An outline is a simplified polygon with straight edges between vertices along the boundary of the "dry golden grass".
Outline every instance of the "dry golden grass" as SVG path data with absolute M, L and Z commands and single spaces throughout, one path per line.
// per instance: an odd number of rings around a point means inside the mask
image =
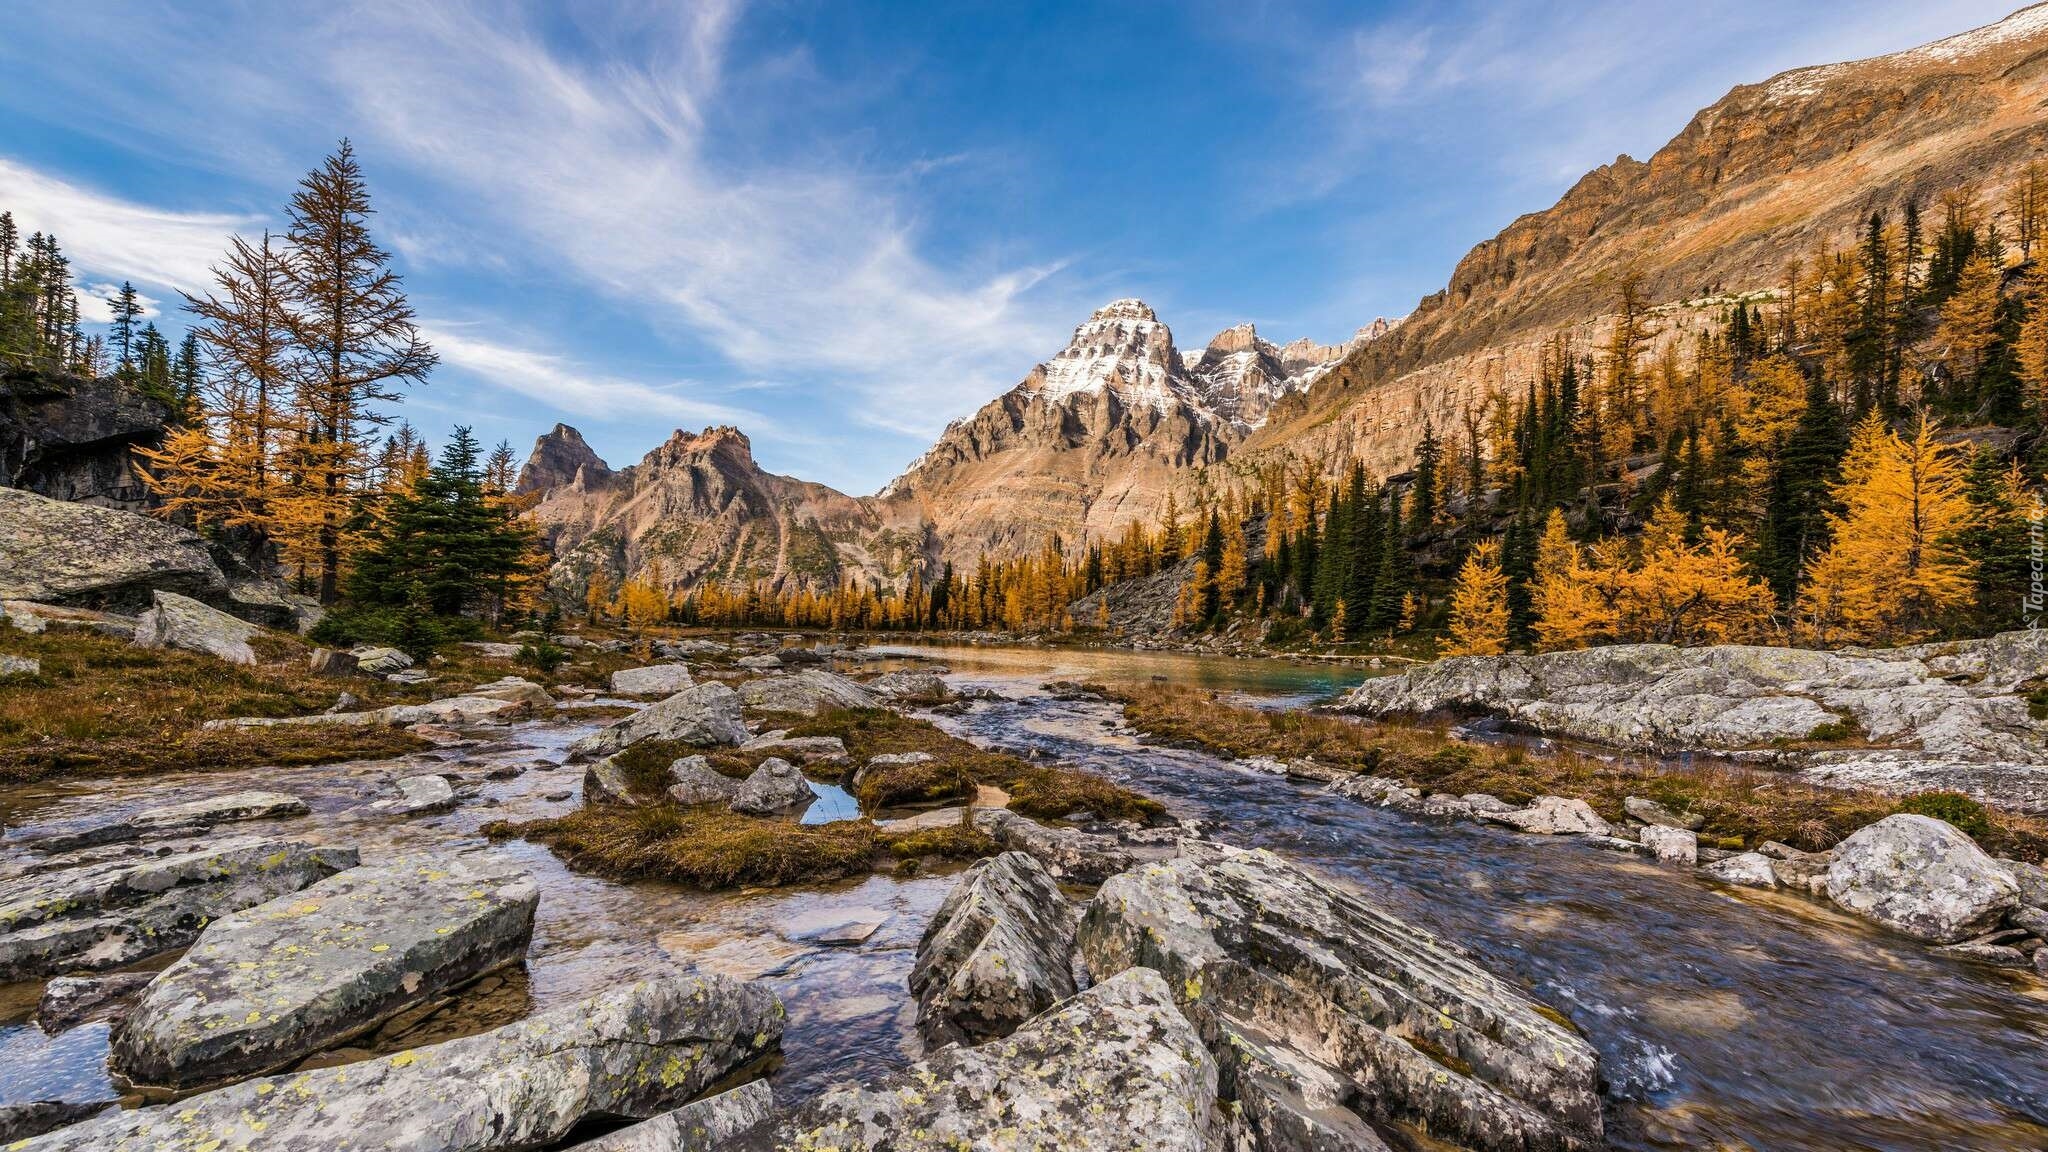
M 515 824 L 494 821 L 482 830 L 494 839 L 516 837 L 547 845 L 572 868 L 615 879 L 658 879 L 708 890 L 830 881 L 870 870 L 877 846 L 877 829 L 865 820 L 806 826 L 785 821 L 737 815 L 715 807 L 684 808 L 666 804 L 646 807 L 588 807 L 562 817 Z
M 303 764 L 395 755 L 431 746 L 411 734 L 391 730 L 346 728 L 197 731 L 205 720 L 238 716 L 283 717 L 324 711 L 344 688 L 373 704 L 419 697 L 372 678 L 328 679 L 312 676 L 304 668 L 304 651 L 278 636 L 264 650 L 288 648 L 288 663 L 242 667 L 194 653 L 136 648 L 124 640 L 92 633 L 54 630 L 37 636 L 0 629 L 0 652 L 39 660 L 40 675 L 0 680 L 0 780 L 24 782 L 76 771 L 117 774 Z
M 1861 827 L 1902 811 L 1943 817 L 1975 837 L 1990 852 L 2038 862 L 2048 853 L 2048 819 L 1994 809 L 1950 793 L 1925 793 L 1904 798 L 1875 792 L 1810 786 L 1783 772 L 1723 765 L 1667 766 L 1645 757 L 1610 761 L 1565 750 L 1541 755 L 1516 747 L 1491 748 L 1454 741 L 1439 730 L 1404 725 L 1359 723 L 1333 716 L 1296 712 L 1267 712 L 1228 704 L 1203 691 L 1166 684 L 1098 691 L 1122 702 L 1130 725 L 1154 737 L 1190 744 L 1235 757 L 1307 758 L 1327 766 L 1390 777 L 1426 791 L 1491 794 L 1514 804 L 1549 795 L 1583 799 L 1609 820 L 1621 820 L 1623 799 L 1634 794 L 1704 818 L 1702 841 L 1733 849 L 1775 840 L 1806 850 L 1824 850 Z

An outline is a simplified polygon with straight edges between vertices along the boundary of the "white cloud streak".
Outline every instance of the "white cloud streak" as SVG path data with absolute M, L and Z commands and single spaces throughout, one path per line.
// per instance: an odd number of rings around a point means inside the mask
M 261 219 L 216 213 L 187 213 L 156 208 L 105 194 L 0 156 L 0 204 L 11 210 L 22 233 L 54 233 L 76 272 L 84 272 L 96 280 L 129 280 L 161 290 L 168 298 L 178 290 L 196 290 L 208 283 L 210 266 L 226 248 L 229 234 L 262 229 Z M 81 314 L 93 309 L 93 301 L 81 298 Z M 80 295 L 107 294 L 97 286 Z
M 423 331 L 446 365 L 469 374 L 484 384 L 534 400 L 566 414 L 606 420 L 626 418 L 672 421 L 679 425 L 732 424 L 767 435 L 779 434 L 773 422 L 758 412 L 699 401 L 659 386 L 595 373 L 558 354 L 500 344 L 457 326 L 428 324 Z

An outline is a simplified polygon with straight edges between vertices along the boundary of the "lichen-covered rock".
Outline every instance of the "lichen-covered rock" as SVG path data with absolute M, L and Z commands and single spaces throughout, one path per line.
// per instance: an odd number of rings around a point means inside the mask
M 923 703 L 938 703 L 951 696 L 948 687 L 939 673 L 929 670 L 911 669 L 886 673 L 868 682 L 865 686 L 875 694 L 890 700 Z
M 1035 858 L 1017 851 L 973 863 L 937 909 L 921 940 L 908 986 L 918 1001 L 918 1028 L 931 1048 L 957 1041 L 976 1043 L 1004 1036 L 1077 990 L 1072 970 L 1076 913 L 1050 873 Z
M 29 601 L 0 599 L 0 614 L 14 630 L 32 634 L 40 634 L 53 629 L 60 631 L 90 631 L 119 638 L 133 640 L 137 624 L 134 617 L 88 609 L 72 608 Z
M 1827 875 L 1827 895 L 1838 905 L 1919 939 L 1935 943 L 1955 943 L 1987 930 L 2019 902 L 2019 885 L 2011 870 L 1989 857 L 1969 837 L 1945 822 L 1924 816 L 1899 813 L 1864 827 L 1837 845 Z
M 188 945 L 216 918 L 295 892 L 357 863 L 354 849 L 318 848 L 299 842 L 253 837 L 224 841 L 167 856 L 112 860 L 10 880 L 0 896 L 0 980 L 17 980 L 69 971 L 107 971 Z
M 0 1145 L 12 1150 L 21 1147 L 26 1138 L 43 1134 L 74 1124 L 115 1106 L 115 1099 L 91 1101 L 43 1100 L 0 1105 Z
M 1528 808 L 1503 812 L 1490 812 L 1483 815 L 1486 820 L 1512 827 L 1527 833 L 1546 835 L 1576 835 L 1612 837 L 1615 830 L 1583 800 L 1541 795 Z
M 364 646 L 351 651 L 357 660 L 357 670 L 365 673 L 378 674 L 393 672 L 412 667 L 414 663 L 412 657 L 397 648 L 385 646 Z
M 720 1152 L 738 1135 L 765 1122 L 773 1112 L 772 1092 L 766 1080 L 755 1080 L 593 1140 L 575 1145 L 566 1152 Z
M 136 995 L 155 977 L 153 972 L 107 974 L 103 976 L 67 976 L 54 978 L 45 985 L 36 1010 L 36 1024 L 46 1034 L 57 1034 L 92 1019 L 109 1016 L 122 1007 L 124 1002 Z
M 1058 879 L 1081 883 L 1097 883 L 1126 870 L 1136 862 L 1133 854 L 1114 837 L 1042 824 L 1026 816 L 1001 809 L 975 809 L 975 823 L 1002 847 L 1032 855 Z
M 37 659 L 0 654 L 0 678 L 15 676 L 35 676 L 40 674 L 40 663 Z
M 117 509 L 52 499 L 17 488 L 0 486 L 0 600 L 37 601 L 86 607 L 117 607 L 132 611 L 145 607 L 153 590 L 206 598 L 220 597 L 228 591 L 227 579 L 197 534 L 163 521 Z
M 676 760 L 670 765 L 669 776 L 672 782 L 666 792 L 670 799 L 685 806 L 731 803 L 740 791 L 742 783 L 715 771 L 704 756 L 692 756 Z
M 637 806 L 643 801 L 635 794 L 625 771 L 612 756 L 591 764 L 586 768 L 583 783 L 583 801 L 585 805 Z
M 742 745 L 742 751 L 766 751 L 802 763 L 838 763 L 848 759 L 848 750 L 841 738 L 830 736 L 792 737 L 780 734 L 770 737 L 756 737 Z
M 487 972 L 524 956 L 538 902 L 538 885 L 525 873 L 487 861 L 458 858 L 419 858 L 346 871 L 290 896 L 222 918 L 210 925 L 186 954 L 155 979 L 113 1033 L 109 1067 L 133 1084 L 184 1090 L 271 1071 L 369 1030 L 399 1012 L 437 998 Z
M 385 815 L 408 816 L 446 811 L 455 807 L 457 800 L 452 784 L 445 776 L 434 774 L 423 774 L 398 779 L 393 783 L 399 795 L 378 800 L 367 806 L 369 810 Z
M 670 695 L 693 686 L 694 681 L 686 666 L 675 663 L 624 669 L 614 672 L 609 680 L 612 692 L 624 695 Z
M 741 784 L 729 804 L 730 811 L 750 815 L 765 815 L 809 803 L 815 796 L 801 770 L 779 758 L 772 757 L 763 761 Z
M 1743 886 L 1772 889 L 1778 886 L 1773 859 L 1756 852 L 1743 852 L 1709 864 L 1703 869 L 1707 874 L 1727 883 Z
M 1682 828 L 1651 824 L 1642 828 L 1638 835 L 1639 841 L 1657 860 L 1691 866 L 1698 862 L 1698 838 L 1695 832 Z
M 586 758 L 610 755 L 642 740 L 655 739 L 710 746 L 742 744 L 748 735 L 742 719 L 740 696 L 724 684 L 705 681 L 619 720 L 569 747 L 570 758 Z
M 282 718 L 241 717 L 210 720 L 201 726 L 206 730 L 298 726 L 337 726 L 402 727 L 417 724 L 450 725 L 473 724 L 505 724 L 530 717 L 553 705 L 552 698 L 538 685 L 518 677 L 508 677 L 458 695 L 420 704 L 405 704 L 358 712 L 333 712 Z
M 1360 897 L 1267 853 L 1189 840 L 1172 862 L 1144 866 L 1106 881 L 1084 913 L 1078 936 L 1082 956 L 1098 978 L 1134 967 L 1156 968 L 1220 1055 L 1226 1084 L 1249 1111 L 1266 1113 L 1266 1129 L 1327 1134 L 1301 1147 L 1359 1147 L 1326 1141 L 1364 1120 L 1417 1125 L 1437 1139 L 1489 1152 L 1600 1147 L 1603 1138 L 1596 1052 L 1583 1039 L 1545 1015 L 1536 1003 L 1453 948 Z
M 832 709 L 874 708 L 879 702 L 878 697 L 866 687 L 848 678 L 825 670 L 812 668 L 789 675 L 764 677 L 748 681 L 741 685 L 740 696 L 746 707 L 760 711 L 815 716 Z
M 2048 643 L 2039 632 L 2013 632 L 1987 638 L 1888 650 L 1846 649 L 1840 653 L 1735 644 L 1683 649 L 1662 645 L 1624 645 L 1546 654 L 1448 658 L 1393 676 L 1368 680 L 1344 698 L 1341 709 L 1369 715 L 1478 710 L 1549 734 L 1642 750 L 1767 749 L 1815 782 L 1903 793 L 1934 789 L 1962 791 L 1985 801 L 2030 811 L 2048 810 L 2048 760 L 2040 756 L 2048 723 L 2031 717 L 2022 689 L 2048 665 Z M 1807 742 L 1820 729 L 1851 721 L 1868 745 L 1779 749 L 1778 744 Z
M 257 664 L 257 656 L 249 641 L 261 632 L 256 626 L 185 596 L 157 589 L 152 607 L 138 618 L 132 643 L 141 648 L 173 648 L 210 655 L 230 663 L 252 665 Z
M 1133 968 L 1099 984 L 1018 1029 L 1007 1040 L 978 1047 L 950 1046 L 873 1085 L 837 1088 L 726 1145 L 733 1152 L 956 1152 L 963 1149 L 1001 1149 L 1005 1152 L 1186 1152 L 1209 1149 L 1216 1080 L 1216 1064 L 1157 973 Z
M 1637 796 L 1630 796 L 1624 799 L 1624 809 L 1629 817 L 1646 825 L 1663 827 L 1697 832 L 1704 824 L 1704 817 L 1695 813 L 1677 813 L 1657 801 Z
M 678 975 L 632 984 L 583 1003 L 566 1005 L 486 1033 L 347 1065 L 283 1074 L 229 1086 L 163 1106 L 110 1113 L 30 1142 L 21 1152 L 105 1152 L 114 1148 L 286 1152 L 333 1152 L 337 1149 L 403 1149 L 407 1152 L 502 1152 L 555 1146 L 587 1118 L 645 1118 L 672 1109 L 774 1050 L 785 1020 L 782 1005 L 767 989 L 719 977 Z

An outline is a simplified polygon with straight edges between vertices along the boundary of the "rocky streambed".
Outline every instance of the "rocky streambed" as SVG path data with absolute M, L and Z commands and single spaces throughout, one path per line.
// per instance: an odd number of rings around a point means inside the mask
M 48 1138 L 37 1147 L 170 1146 L 195 1120 L 258 1148 L 279 1092 L 335 1101 L 306 1138 L 380 1141 L 408 1125 L 449 1123 L 504 1134 L 502 1146 L 553 1147 L 596 1134 L 584 1117 L 635 1118 L 765 1070 L 779 1112 L 752 1086 L 605 1138 L 602 1148 L 869 1146 L 894 1131 L 898 1147 L 983 1146 L 995 1124 L 1016 1147 L 1220 1147 L 1233 1136 L 1255 1148 L 1504 1147 L 2014 1148 L 2048 1144 L 2048 1075 L 2032 1057 L 2048 1027 L 2039 985 L 1927 950 L 1803 897 L 1744 889 L 1570 841 L 1416 818 L 1196 753 L 1149 747 L 1122 728 L 1115 706 L 1042 688 L 1057 670 L 967 669 L 951 679 L 994 693 L 939 720 L 973 741 L 1089 768 L 1168 801 L 1192 840 L 1116 847 L 1071 829 L 985 821 L 1011 853 L 972 866 L 869 875 L 832 886 L 715 894 L 577 875 L 536 845 L 485 840 L 482 824 L 558 815 L 583 803 L 584 772 L 561 763 L 600 726 L 557 718 L 464 731 L 468 741 L 394 762 L 44 785 L 0 794 L 0 870 L 11 889 L 65 875 L 33 841 L 118 873 L 138 900 L 163 899 L 165 862 L 242 841 L 302 845 L 271 911 L 193 947 L 118 1026 L 97 1018 L 88 987 L 59 987 L 83 1022 L 50 1034 L 31 1022 L 46 981 L 29 975 L 0 992 L 0 1107 L 39 1100 L 88 1105 L 115 1095 L 107 1060 L 173 1092 L 204 1085 L 205 1072 L 166 1054 L 204 1052 L 245 1080 L 166 1112 L 129 1112 Z M 339 939 L 383 955 L 437 956 L 448 990 L 356 981 L 353 994 L 411 1002 L 311 1054 L 277 1043 L 283 1022 L 332 1007 L 333 974 L 306 957 Z M 363 891 L 366 871 L 419 912 L 359 940 L 327 901 Z M 303 1007 L 260 995 L 271 985 L 309 988 Z M 259 954 L 241 958 L 213 945 L 232 938 Z

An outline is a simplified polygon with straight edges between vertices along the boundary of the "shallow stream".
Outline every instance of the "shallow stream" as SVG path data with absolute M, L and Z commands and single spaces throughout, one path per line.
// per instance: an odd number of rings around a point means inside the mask
M 1357 680 L 1356 670 L 1274 662 L 1072 651 L 917 648 L 953 668 L 955 682 L 989 687 L 1005 697 L 939 722 L 972 740 L 1088 766 L 1155 795 L 1223 841 L 1271 849 L 1355 883 L 1372 898 L 1467 948 L 1568 1015 L 1600 1049 L 1609 1086 L 1609 1135 L 1619 1149 L 2048 1149 L 2048 990 L 2031 977 L 1947 959 L 1804 898 L 1722 887 L 1689 872 L 1614 855 L 1574 841 L 1408 818 L 1190 752 L 1143 745 L 1104 703 L 1054 700 L 1039 689 L 1048 679 L 1171 680 L 1267 699 L 1307 700 Z M 507 852 L 535 871 L 544 892 L 526 975 L 463 1001 L 390 1044 L 409 1045 L 490 1026 L 515 1013 L 585 998 L 622 978 L 682 959 L 773 983 L 792 1011 L 776 1088 L 785 1099 L 901 1064 L 919 1052 L 905 982 L 923 925 L 953 880 L 946 871 L 904 879 L 881 875 L 825 889 L 706 896 L 656 884 L 618 884 L 569 873 L 545 850 L 514 841 L 491 847 L 475 832 L 483 822 L 564 812 L 580 801 L 580 770 L 547 767 L 587 726 L 539 723 L 510 730 L 500 742 L 390 762 L 244 773 L 69 782 L 0 792 L 0 868 L 22 857 L 19 834 L 109 820 L 148 806 L 256 786 L 296 793 L 315 808 L 311 818 L 234 828 L 361 845 L 365 860 L 431 845 Z M 0 988 L 0 1102 L 111 1093 L 103 1068 L 106 1028 L 93 1024 L 50 1039 L 28 1022 L 34 987 Z M 455 812 L 405 821 L 350 813 L 394 777 L 430 769 L 474 775 L 477 789 Z M 529 765 L 510 780 L 481 780 L 487 769 Z

